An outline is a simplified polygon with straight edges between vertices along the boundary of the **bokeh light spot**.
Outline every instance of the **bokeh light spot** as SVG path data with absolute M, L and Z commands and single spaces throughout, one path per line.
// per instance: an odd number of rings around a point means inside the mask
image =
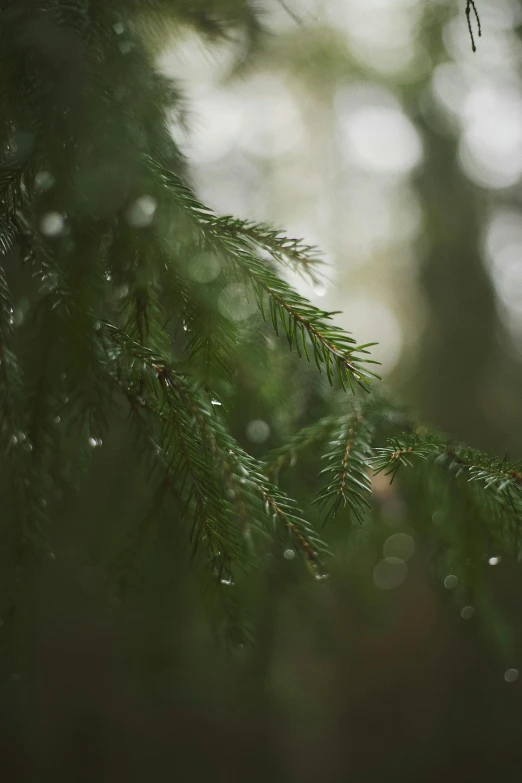
M 270 437 L 270 427 L 264 420 L 253 420 L 246 426 L 246 434 L 248 439 L 252 442 L 258 444 L 264 443 Z
M 232 283 L 225 287 L 218 297 L 218 308 L 223 316 L 234 322 L 240 322 L 252 316 L 257 310 L 256 304 L 249 294 L 245 285 L 241 283 Z
M 64 218 L 59 212 L 49 212 L 41 218 L 40 227 L 42 234 L 49 237 L 56 237 L 63 233 L 64 227 Z
M 407 564 L 402 560 L 396 557 L 385 557 L 373 568 L 373 581 L 377 588 L 384 590 L 391 590 L 400 586 L 406 579 L 408 572 Z
M 341 130 L 344 141 L 358 163 L 364 170 L 385 174 L 402 175 L 407 174 L 422 161 L 422 145 L 420 137 L 414 125 L 400 109 L 386 106 L 365 106 L 354 112 L 351 116 L 345 117 L 341 123 Z
M 132 203 L 127 209 L 125 214 L 128 224 L 136 228 L 144 228 L 150 226 L 153 221 L 157 206 L 156 200 L 151 195 L 143 195 Z
M 415 540 L 411 535 L 404 533 L 397 533 L 390 536 L 385 542 L 383 548 L 383 553 L 386 558 L 394 557 L 402 560 L 407 561 L 413 557 L 415 550 Z
M 221 264 L 217 256 L 210 253 L 203 253 L 192 258 L 189 263 L 187 271 L 189 276 L 196 282 L 204 284 L 212 281 L 219 276 L 221 269 Z

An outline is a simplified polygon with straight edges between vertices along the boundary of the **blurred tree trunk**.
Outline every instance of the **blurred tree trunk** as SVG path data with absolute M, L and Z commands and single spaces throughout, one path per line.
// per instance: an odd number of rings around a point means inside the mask
M 423 238 L 428 244 L 420 281 L 429 311 L 429 325 L 421 340 L 415 370 L 414 394 L 416 407 L 420 408 L 421 418 L 478 447 L 491 448 L 500 445 L 497 424 L 486 415 L 483 393 L 497 348 L 498 321 L 491 282 L 483 264 L 479 248 L 480 232 L 480 203 L 476 188 L 465 177 L 456 158 L 456 146 L 453 139 L 445 138 L 424 123 L 423 132 L 426 148 L 426 160 L 418 180 L 418 189 L 424 203 L 425 219 Z

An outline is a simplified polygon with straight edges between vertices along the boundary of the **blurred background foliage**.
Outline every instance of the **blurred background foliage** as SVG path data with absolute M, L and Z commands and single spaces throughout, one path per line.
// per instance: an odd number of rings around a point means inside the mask
M 26 588 L 25 613 L 7 657 L 0 746 L 5 779 L 144 780 L 198 779 L 413 781 L 518 779 L 520 772 L 522 631 L 518 529 L 492 530 L 487 510 L 431 472 L 421 485 L 405 476 L 392 485 L 381 473 L 373 479 L 373 509 L 361 525 L 342 513 L 322 530 L 322 517 L 312 502 L 320 486 L 321 447 L 313 447 L 280 472 L 279 481 L 302 505 L 334 549 L 329 579 L 311 580 L 293 551 L 273 548 L 263 572 L 250 574 L 243 593 L 255 644 L 218 649 L 186 559 L 173 542 L 148 575 L 147 590 L 125 603 L 106 603 L 107 560 L 147 486 L 124 426 L 111 426 L 78 495 L 56 487 L 56 556 L 40 566 Z M 521 44 L 522 7 L 517 0 L 478 1 L 483 34 L 473 55 L 462 2 L 442 0 L 262 0 L 256 22 L 243 2 L 218 3 L 243 25 L 235 35 L 219 38 L 208 0 L 186 3 L 168 30 L 147 17 L 147 41 L 163 73 L 173 78 L 185 99 L 173 109 L 171 131 L 188 160 L 190 177 L 203 201 L 221 213 L 273 223 L 323 249 L 325 278 L 315 285 L 288 272 L 287 279 L 321 308 L 342 311 L 336 321 L 363 342 L 375 340 L 387 392 L 397 403 L 412 406 L 421 421 L 478 448 L 515 459 L 522 455 L 522 304 L 521 249 L 522 101 Z M 250 324 L 234 386 L 228 389 L 227 417 L 235 437 L 258 459 L 319 418 L 342 410 L 346 399 L 259 324 Z M 251 359 L 255 339 L 270 341 L 269 361 Z

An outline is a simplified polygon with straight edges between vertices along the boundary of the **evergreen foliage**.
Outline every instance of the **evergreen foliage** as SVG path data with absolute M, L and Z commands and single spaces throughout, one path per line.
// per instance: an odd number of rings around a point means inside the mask
M 160 27 L 191 24 L 209 36 L 239 35 L 252 45 L 259 29 L 256 15 L 248 2 L 63 2 L 35 0 L 21 3 L 3 2 L 0 7 L 2 153 L 0 171 L 2 277 L 1 281 L 2 475 L 4 547 L 17 552 L 20 562 L 52 554 L 49 488 L 56 484 L 80 484 L 96 447 L 102 444 L 114 416 L 129 416 L 140 455 L 147 455 L 152 504 L 116 556 L 119 585 L 129 585 L 129 573 L 157 535 L 160 508 L 186 533 L 189 549 L 218 589 L 234 587 L 234 569 L 256 564 L 266 536 L 274 535 L 299 551 L 319 575 L 327 548 L 292 500 L 265 478 L 263 465 L 248 455 L 231 436 L 219 411 L 226 386 L 235 376 L 239 345 L 247 338 L 236 308 L 257 306 L 276 333 L 285 332 L 290 347 L 325 370 L 330 382 L 367 387 L 374 374 L 365 368 L 367 349 L 332 323 L 332 314 L 316 309 L 280 277 L 277 270 L 288 266 L 314 278 L 317 266 L 316 249 L 263 225 L 218 216 L 199 202 L 188 182 L 185 162 L 168 130 L 168 122 L 182 114 L 180 92 L 157 69 L 149 46 Z M 203 292 L 197 276 L 208 267 L 219 270 Z M 15 580 L 9 589 L 7 606 L 16 606 Z M 24 292 L 21 309 L 16 309 L 14 287 Z
M 518 451 L 520 366 L 503 348 L 492 285 L 477 245 L 484 208 L 516 201 L 516 187 L 485 191 L 457 162 L 456 134 L 430 97 L 433 68 L 473 80 L 466 36 L 480 35 L 479 2 L 407 4 L 405 31 L 415 28 L 415 58 L 400 78 L 374 67 L 327 15 L 351 7 L 324 3 L 326 25 L 288 23 L 276 36 L 262 36 L 265 4 L 257 0 L 0 0 L 0 753 L 5 780 L 161 780 L 182 779 L 306 781 L 373 780 L 429 781 L 516 777 L 520 731 L 519 676 L 522 635 L 519 600 L 522 463 L 490 454 Z M 420 273 L 416 293 L 431 314 L 425 335 L 414 335 L 421 356 L 407 355 L 392 378 L 396 395 L 424 413 L 415 415 L 380 390 L 367 346 L 337 327 L 337 315 L 314 306 L 288 283 L 291 272 L 316 283 L 322 274 L 320 250 L 269 225 L 218 214 L 201 202 L 171 128 L 185 124 L 184 91 L 160 72 L 155 59 L 168 41 L 189 31 L 236 48 L 235 75 L 250 64 L 305 85 L 303 105 L 335 115 L 334 92 L 354 89 L 374 103 L 373 88 L 390 88 L 414 123 L 424 146 L 424 161 L 408 183 L 424 214 L 421 243 L 407 272 Z M 345 191 L 359 188 L 343 173 L 332 181 L 328 215 L 342 214 Z M 381 246 L 364 267 L 369 277 L 382 262 Z M 299 22 L 298 1 L 278 4 Z M 448 50 L 447 40 L 463 48 L 462 62 Z M 495 10 L 496 23 L 508 26 L 505 10 Z M 401 195 L 402 178 L 385 199 Z M 288 159 L 273 158 L 278 175 Z M 460 39 L 451 25 L 459 12 Z
M 199 200 L 190 184 L 184 159 L 169 131 L 168 122 L 182 122 L 183 102 L 179 91 L 156 67 L 151 46 L 164 32 L 190 24 L 209 37 L 237 36 L 241 57 L 256 44 L 260 28 L 254 5 L 245 0 L 185 3 L 180 0 L 25 0 L 0 2 L 0 203 L 0 381 L 2 546 L 11 565 L 4 582 L 6 613 L 17 610 L 21 572 L 53 552 L 53 487 L 79 486 L 88 474 L 91 458 L 117 421 L 129 423 L 149 485 L 149 502 L 117 542 L 106 565 L 109 589 L 124 597 L 144 579 L 143 562 L 164 545 L 165 519 L 185 546 L 205 587 L 218 596 L 217 626 L 240 638 L 247 625 L 241 609 L 240 576 L 262 566 L 273 545 L 298 551 L 317 579 L 328 571 L 328 547 L 297 503 L 277 485 L 280 472 L 318 444 L 326 443 L 316 503 L 328 521 L 346 507 L 355 523 L 363 523 L 372 507 L 371 470 L 395 477 L 400 467 L 426 462 L 430 469 L 445 472 L 490 518 L 492 529 L 518 529 L 522 465 L 489 457 L 416 427 L 400 409 L 368 392 L 375 378 L 367 349 L 335 324 L 335 314 L 314 307 L 283 278 L 286 267 L 316 281 L 321 272 L 317 249 L 266 225 L 215 214 Z M 225 412 L 241 363 L 267 362 L 267 347 L 257 340 L 262 318 L 302 360 L 315 364 L 337 390 L 351 391 L 340 410 L 307 426 L 261 460 L 248 454 L 233 435 Z M 406 430 L 381 448 L 383 432 Z M 248 318 L 256 307 L 260 313 L 255 327 Z M 511 548 L 512 535 L 501 542 Z

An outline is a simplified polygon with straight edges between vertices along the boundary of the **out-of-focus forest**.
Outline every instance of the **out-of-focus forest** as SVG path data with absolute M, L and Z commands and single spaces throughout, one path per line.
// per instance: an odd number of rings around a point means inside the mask
M 320 246 L 327 264 L 323 284 L 313 287 L 292 279 L 317 305 L 343 312 L 338 321 L 362 340 L 380 342 L 373 354 L 380 360 L 387 384 L 431 422 L 474 445 L 515 454 L 520 452 L 518 414 L 520 312 L 517 249 L 520 238 L 518 207 L 522 141 L 520 77 L 519 3 L 509 0 L 480 4 L 481 39 L 471 15 L 478 51 L 474 55 L 462 4 L 448 2 L 333 0 L 282 3 L 276 0 L 263 5 L 263 21 L 271 33 L 238 78 L 229 78 L 235 45 L 209 47 L 194 35 L 180 39 L 160 60 L 167 73 L 182 80 L 187 92 L 189 134 L 181 142 L 192 163 L 193 176 L 202 197 L 219 211 L 269 221 Z
M 327 578 L 309 579 L 292 548 L 267 554 L 265 567 L 246 576 L 244 612 L 252 632 L 252 642 L 217 646 L 187 559 L 173 536 L 141 594 L 106 601 L 108 555 L 147 486 L 123 424 L 113 424 L 77 494 L 53 488 L 57 519 L 54 550 L 28 583 L 24 614 L 10 643 L 0 722 L 2 780 L 147 781 L 365 781 L 518 780 L 522 771 L 522 642 L 521 557 L 498 552 L 462 500 L 440 488 L 374 476 L 373 512 L 362 524 L 342 513 L 326 524 L 313 502 L 322 452 L 313 449 L 277 478 L 299 501 L 334 550 Z M 477 50 L 474 54 L 463 1 L 443 0 L 269 0 L 259 3 L 261 30 L 247 48 L 242 38 L 214 42 L 187 28 L 178 29 L 157 57 L 161 71 L 176 81 L 184 96 L 183 117 L 173 113 L 171 131 L 188 160 L 190 176 L 200 198 L 219 213 L 271 223 L 321 249 L 324 263 L 317 283 L 287 271 L 287 279 L 319 307 L 340 312 L 336 321 L 363 342 L 378 341 L 371 355 L 380 361 L 384 390 L 396 403 L 413 409 L 422 423 L 492 454 L 522 456 L 522 265 L 522 45 L 520 0 L 477 0 L 482 36 L 470 15 Z M 271 337 L 269 362 L 243 362 L 226 407 L 229 425 L 243 447 L 260 459 L 300 429 L 344 405 L 344 395 Z M 193 280 L 205 285 L 215 279 L 211 266 L 192 269 Z M 251 317 L 248 301 L 235 300 L 239 323 Z

